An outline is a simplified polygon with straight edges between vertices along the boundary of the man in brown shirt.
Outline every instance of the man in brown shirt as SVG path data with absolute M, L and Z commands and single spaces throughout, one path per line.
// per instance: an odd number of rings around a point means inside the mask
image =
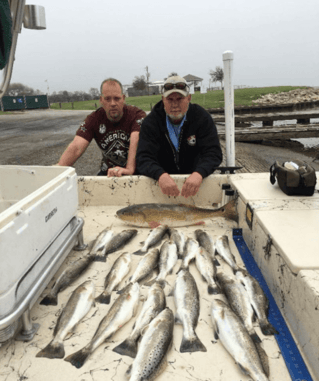
M 76 161 L 85 151 L 92 140 L 95 140 L 102 152 L 101 170 L 97 175 L 118 176 L 135 174 L 136 165 L 135 160 L 140 128 L 142 121 L 146 115 L 144 111 L 134 106 L 125 105 L 125 98 L 122 85 L 119 81 L 113 78 L 110 78 L 103 81 L 101 85 L 101 94 L 100 99 L 101 107 L 89 115 L 81 125 L 77 131 L 74 139 L 62 155 L 57 165 L 64 166 L 72 166 Z

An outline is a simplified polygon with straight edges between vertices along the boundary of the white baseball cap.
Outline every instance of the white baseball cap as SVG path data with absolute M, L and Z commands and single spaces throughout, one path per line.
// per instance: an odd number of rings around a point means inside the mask
M 175 92 L 182 94 L 183 96 L 187 96 L 189 93 L 189 87 L 186 81 L 183 77 L 179 76 L 171 76 L 164 82 L 163 89 L 163 96 L 166 97 Z

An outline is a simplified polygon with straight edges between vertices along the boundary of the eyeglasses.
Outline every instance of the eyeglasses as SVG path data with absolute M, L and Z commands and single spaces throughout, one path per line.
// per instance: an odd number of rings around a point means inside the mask
M 186 90 L 186 86 L 187 88 L 188 86 L 187 84 L 182 82 L 179 82 L 175 84 L 171 83 L 168 83 L 164 85 L 164 90 L 167 91 L 171 90 L 175 88 L 179 90 Z

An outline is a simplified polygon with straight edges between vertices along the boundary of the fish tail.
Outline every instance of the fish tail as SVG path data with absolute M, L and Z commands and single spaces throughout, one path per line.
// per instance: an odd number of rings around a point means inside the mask
M 65 354 L 64 346 L 63 343 L 54 343 L 52 340 L 46 347 L 39 352 L 37 353 L 36 357 L 43 357 L 52 359 L 57 358 L 63 358 Z
M 208 294 L 213 295 L 221 294 L 222 292 L 219 286 L 215 284 L 216 285 L 209 285 L 208 288 Z
M 138 250 L 132 253 L 135 255 L 144 255 L 146 252 L 144 250 L 140 249 L 141 250 Z
M 278 334 L 278 331 L 273 327 L 271 323 L 267 322 L 269 321 L 267 320 L 263 321 L 260 321 L 260 327 L 262 331 L 263 334 L 267 336 L 270 335 Z
M 101 294 L 96 298 L 95 299 L 96 302 L 103 304 L 110 304 L 111 298 L 111 294 L 108 294 L 104 292 Z
M 207 350 L 206 348 L 199 339 L 195 333 L 195 336 L 191 339 L 187 339 L 183 337 L 182 342 L 180 347 L 180 351 L 181 353 L 188 352 L 195 352 L 199 351 L 206 352 Z
M 233 274 L 236 275 L 236 273 L 240 271 L 241 269 L 238 267 L 233 265 L 232 268 Z
M 117 291 L 117 294 L 123 294 L 131 284 L 131 283 L 132 282 L 128 283 L 125 287 L 120 290 Z
M 57 295 L 49 295 L 45 296 L 39 304 L 49 306 L 47 305 L 52 305 L 56 306 L 58 304 L 58 300 Z
M 104 255 L 95 255 L 94 258 L 94 260 L 92 261 L 97 262 L 106 262 L 106 256 Z
M 64 360 L 65 361 L 69 362 L 78 369 L 82 367 L 84 363 L 89 356 L 91 352 L 90 353 L 90 349 L 85 347 L 78 351 L 66 357 Z
M 254 330 L 251 334 L 250 332 L 250 336 L 254 343 L 261 343 L 261 340 L 258 335 Z
M 182 262 L 179 269 L 177 270 L 176 274 L 177 274 L 182 270 L 187 270 L 188 268 L 189 267 Z
M 113 351 L 121 355 L 128 356 L 134 358 L 136 357 L 137 353 L 137 342 L 134 340 L 128 338 L 120 344 L 114 348 L 113 347 Z
M 262 347 L 260 343 L 255 343 L 255 346 L 257 350 L 264 372 L 265 373 L 268 378 L 270 373 L 270 372 L 268 355 Z

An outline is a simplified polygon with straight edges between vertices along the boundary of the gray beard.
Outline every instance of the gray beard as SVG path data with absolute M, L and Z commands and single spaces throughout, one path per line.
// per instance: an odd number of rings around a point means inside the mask
M 181 113 L 176 116 L 174 115 L 167 114 L 170 119 L 172 122 L 177 121 L 178 121 L 182 120 L 185 114 Z

